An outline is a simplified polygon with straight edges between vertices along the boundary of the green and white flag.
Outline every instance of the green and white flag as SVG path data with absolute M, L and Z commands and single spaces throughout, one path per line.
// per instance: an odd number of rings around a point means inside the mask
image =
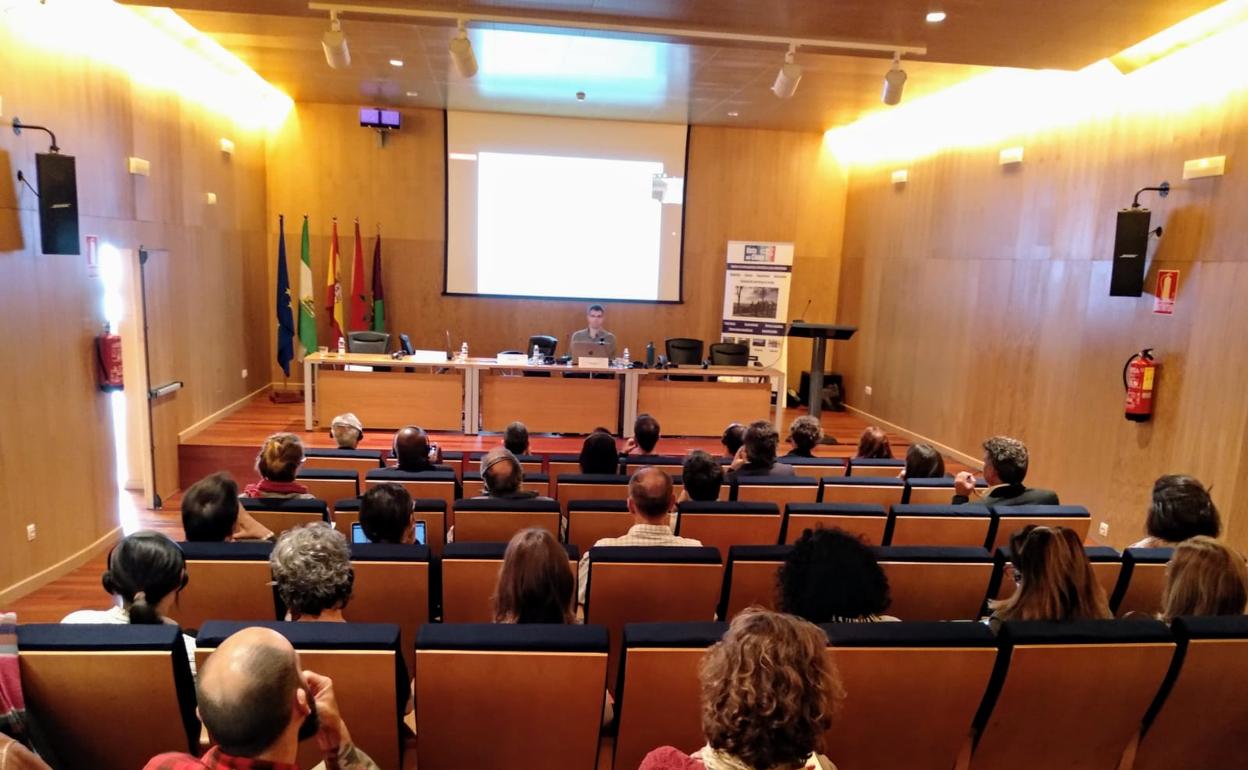
M 313 291 L 313 280 L 310 261 L 310 250 L 308 217 L 305 215 L 302 227 L 301 243 L 300 292 L 298 331 L 300 342 L 305 356 L 316 351 L 318 347 Z

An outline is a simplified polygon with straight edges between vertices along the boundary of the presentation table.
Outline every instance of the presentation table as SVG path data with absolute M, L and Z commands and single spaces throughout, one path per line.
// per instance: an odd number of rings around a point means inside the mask
M 783 371 L 753 367 L 717 367 L 658 370 L 499 363 L 496 359 L 473 358 L 465 362 L 415 362 L 411 357 L 395 359 L 387 355 L 318 353 L 304 359 L 305 429 L 327 426 L 336 414 L 354 412 L 368 429 L 394 429 L 414 423 L 430 430 L 461 431 L 470 435 L 482 431 L 501 432 L 510 421 L 521 420 L 534 433 L 588 433 L 602 426 L 618 435 L 630 436 L 638 413 L 650 413 L 658 419 L 665 435 L 718 436 L 728 423 L 770 418 L 779 426 L 786 380 Z M 773 411 L 770 398 L 773 388 L 781 396 Z

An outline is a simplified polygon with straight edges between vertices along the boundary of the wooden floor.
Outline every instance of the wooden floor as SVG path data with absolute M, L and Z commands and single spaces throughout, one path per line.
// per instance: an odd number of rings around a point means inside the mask
M 228 470 L 243 484 L 255 479 L 254 462 L 256 451 L 266 436 L 277 431 L 291 431 L 301 436 L 307 446 L 327 448 L 335 446 L 327 431 L 308 432 L 303 430 L 303 404 L 273 404 L 263 394 L 186 439 L 179 450 L 181 487 L 213 471 Z M 99 581 L 106 564 L 102 555 L 68 575 L 32 593 L 2 609 L 16 611 L 20 623 L 57 622 L 71 611 L 87 608 L 106 608 L 110 602 Z M 851 457 L 866 422 L 846 412 L 825 412 L 821 418 L 826 433 L 836 438 L 840 444 L 819 446 L 816 455 L 833 457 Z M 163 510 L 144 509 L 139 495 L 135 495 L 137 529 L 157 529 L 178 540 L 183 537 L 179 511 L 181 492 L 165 496 Z M 456 433 L 434 433 L 432 438 L 446 450 L 459 451 L 486 450 L 499 444 L 499 434 L 468 436 Z M 659 453 L 680 455 L 698 447 L 718 455 L 724 451 L 717 438 L 663 438 L 658 445 Z M 584 438 L 575 436 L 532 435 L 531 448 L 536 453 L 578 452 Z M 389 449 L 392 432 L 366 432 L 360 448 Z M 901 436 L 889 435 L 896 456 L 903 456 L 908 443 Z M 805 413 L 805 409 L 786 411 L 786 423 Z M 948 470 L 952 473 L 964 467 L 948 460 Z

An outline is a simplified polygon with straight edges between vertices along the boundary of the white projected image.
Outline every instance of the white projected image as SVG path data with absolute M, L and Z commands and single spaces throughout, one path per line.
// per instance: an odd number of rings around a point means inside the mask
M 655 300 L 659 298 L 662 204 L 652 196 L 655 175 L 664 173 L 663 162 L 508 153 L 480 152 L 477 157 L 477 292 L 486 294 L 583 298 Z

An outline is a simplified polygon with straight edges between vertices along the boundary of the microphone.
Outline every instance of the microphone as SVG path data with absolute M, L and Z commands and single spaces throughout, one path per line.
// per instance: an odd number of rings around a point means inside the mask
M 446 349 L 448 357 L 452 357 L 453 353 L 451 342 L 451 338 L 449 333 L 449 329 L 445 330 L 446 342 Z
M 810 306 L 813 302 L 813 297 L 807 303 L 803 310 L 802 317 L 793 319 L 793 322 L 803 322 L 805 313 L 808 311 Z

